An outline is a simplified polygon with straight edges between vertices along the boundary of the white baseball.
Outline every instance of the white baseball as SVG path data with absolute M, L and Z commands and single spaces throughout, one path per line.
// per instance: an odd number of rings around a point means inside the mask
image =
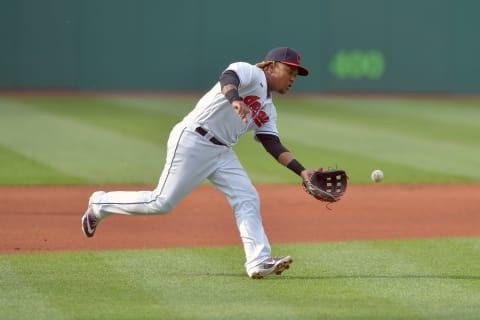
M 384 178 L 384 174 L 382 170 L 377 169 L 373 171 L 372 170 L 371 177 L 372 181 L 377 182 L 381 182 Z

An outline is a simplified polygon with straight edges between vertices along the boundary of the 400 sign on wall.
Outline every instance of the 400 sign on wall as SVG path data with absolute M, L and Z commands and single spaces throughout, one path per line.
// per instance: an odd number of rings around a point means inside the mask
M 385 71 L 385 61 L 383 53 L 378 50 L 373 50 L 363 51 L 355 49 L 349 51 L 345 50 L 341 50 L 336 53 L 329 65 L 330 72 L 338 79 L 343 80 L 349 79 L 354 80 L 365 79 L 376 80 L 380 79 L 383 75 Z

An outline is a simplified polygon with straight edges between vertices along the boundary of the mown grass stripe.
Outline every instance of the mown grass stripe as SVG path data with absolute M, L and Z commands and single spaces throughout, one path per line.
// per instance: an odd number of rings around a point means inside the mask
M 7 164 L 0 166 L 0 184 L 5 185 L 23 185 L 50 184 L 77 184 L 86 183 L 87 181 L 79 177 L 73 176 L 40 162 L 19 154 L 11 150 L 0 145 L 0 163 Z
M 84 123 L 122 135 L 127 136 L 156 144 L 160 142 L 165 144 L 168 134 L 174 123 L 180 118 L 155 109 L 129 108 L 110 101 L 101 97 L 28 97 L 12 99 L 21 104 L 27 105 L 31 108 L 74 121 Z M 173 110 L 176 105 L 171 105 Z M 160 105 L 162 100 L 159 100 Z
M 101 97 L 102 100 L 106 101 L 110 104 L 120 107 L 135 110 L 139 110 L 152 111 L 157 113 L 166 114 L 177 117 L 180 120 L 189 112 L 194 108 L 196 102 L 194 99 L 180 98 L 171 99 L 165 98 L 157 98 L 122 96 Z
M 417 120 L 440 123 L 441 124 L 453 124 L 463 126 L 469 126 L 478 128 L 478 122 L 480 102 L 478 101 L 449 100 L 405 99 L 350 99 L 346 98 L 332 99 L 321 99 L 322 104 L 328 105 L 332 107 L 332 111 L 340 111 L 347 117 L 357 115 L 359 111 L 373 116 L 378 115 L 384 116 L 409 118 L 413 121 Z M 310 104 L 318 104 L 319 100 L 305 100 Z
M 295 108 L 286 107 L 281 110 L 281 116 L 286 112 L 293 112 L 298 115 L 309 117 L 318 117 L 328 121 L 374 128 L 378 130 L 384 130 L 385 134 L 393 133 L 417 136 L 453 143 L 460 143 L 476 148 L 480 147 L 480 143 L 477 137 L 480 135 L 480 128 L 477 123 L 480 119 L 480 104 L 464 106 L 458 101 L 459 105 L 444 105 L 442 101 L 420 100 L 392 100 L 362 99 L 354 100 L 342 98 L 336 99 L 320 99 L 316 100 L 302 99 L 290 103 L 295 104 Z
M 157 296 L 170 305 L 180 318 L 185 319 L 254 319 L 265 313 L 281 312 L 281 318 L 296 319 L 302 319 L 302 312 L 296 305 L 291 303 L 290 298 L 292 293 L 288 291 L 288 283 L 271 283 L 254 282 L 246 276 L 244 265 L 244 255 L 242 247 L 235 247 L 217 248 L 213 251 L 209 249 L 178 249 L 177 255 L 172 255 L 172 251 L 162 251 L 160 256 L 155 257 L 154 252 L 145 251 L 141 253 L 150 260 L 151 264 L 158 267 L 145 270 L 139 282 L 144 289 L 152 295 Z M 143 268 L 134 260 L 129 260 L 125 265 L 125 259 L 108 259 L 117 271 L 130 274 L 131 270 Z M 182 301 L 178 299 L 178 294 L 182 294 Z M 262 299 L 251 299 L 254 295 Z M 183 290 L 186 286 L 189 290 Z
M 468 245 L 472 243 L 479 244 L 476 239 L 462 240 L 468 246 L 457 246 L 459 242 L 455 239 L 439 239 L 435 240 L 391 241 L 374 241 L 325 244 L 320 247 L 316 245 L 307 245 L 302 257 L 309 262 L 309 267 L 303 272 L 310 274 L 315 267 L 320 266 L 326 270 L 319 279 L 327 280 L 329 289 L 334 286 L 347 287 L 359 296 L 390 301 L 390 310 L 383 309 L 388 303 L 384 302 L 384 306 L 378 306 L 378 316 L 386 312 L 383 318 L 390 318 L 396 309 L 401 319 L 473 319 L 479 308 L 476 302 L 480 297 L 480 277 L 475 267 L 479 261 L 479 255 L 472 255 Z M 450 256 L 445 254 L 455 247 L 456 253 Z M 465 263 L 464 257 L 473 257 L 472 261 Z M 464 260 L 461 266 L 456 264 Z
M 310 117 L 298 116 L 290 112 L 287 117 L 280 119 L 280 126 L 287 128 L 296 128 L 283 130 L 282 135 L 292 141 L 315 148 L 323 147 L 343 152 L 348 152 L 381 160 L 448 175 L 480 178 L 480 150 L 459 144 L 447 143 L 419 136 L 412 136 L 406 132 L 402 134 L 389 132 L 385 130 L 365 127 L 358 125 L 344 124 L 340 121 L 334 122 L 317 117 Z M 311 137 L 311 139 L 304 138 Z
M 51 303 L 49 296 L 44 294 L 28 277 L 24 277 L 21 272 L 25 264 L 19 265 L 11 261 L 0 259 L 0 317 L 4 320 L 39 319 L 37 320 L 48 319 L 72 319 L 56 307 L 55 303 Z
M 156 183 L 164 162 L 165 154 L 164 146 L 151 143 L 75 120 L 55 115 L 12 101 L 0 101 L 0 108 L 2 115 L 0 119 L 0 144 L 20 154 L 72 175 L 81 177 L 92 183 L 124 183 L 128 181 L 132 183 Z
M 84 252 L 79 254 L 69 253 L 47 255 L 43 254 L 9 256 L 11 268 L 14 272 L 14 286 L 20 286 L 23 291 L 34 292 L 31 305 L 24 303 L 21 297 L 14 301 L 6 292 L 3 298 L 20 308 L 11 313 L 13 319 L 126 319 L 135 319 L 139 318 L 154 319 L 178 319 L 177 315 L 160 299 L 153 297 L 146 292 L 130 277 L 117 272 L 105 262 L 105 254 L 99 253 Z M 34 307 L 40 303 L 46 306 L 41 309 Z M 30 313 L 34 314 L 32 318 L 27 318 Z M 32 265 L 31 261 L 36 261 Z M 4 306 L 0 306 L 1 311 Z

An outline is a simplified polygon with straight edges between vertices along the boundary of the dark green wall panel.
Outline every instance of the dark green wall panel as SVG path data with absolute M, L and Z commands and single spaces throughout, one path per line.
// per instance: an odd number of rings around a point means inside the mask
M 35 88 L 106 90 L 204 90 L 217 80 L 219 73 L 231 62 L 241 60 L 254 63 L 260 60 L 271 47 L 290 46 L 299 50 L 304 64 L 311 70 L 311 77 L 298 79 L 295 91 L 332 92 L 423 92 L 480 93 L 480 43 L 477 39 L 480 23 L 476 16 L 480 9 L 480 2 L 469 0 L 412 0 L 396 1 L 374 0 L 306 0 L 295 3 L 279 0 L 245 0 L 241 2 L 210 0 L 189 1 L 123 0 L 20 0 L 3 2 L 0 14 L 0 89 Z

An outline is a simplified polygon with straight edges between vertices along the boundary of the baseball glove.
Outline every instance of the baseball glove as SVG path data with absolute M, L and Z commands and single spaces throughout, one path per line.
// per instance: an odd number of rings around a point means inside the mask
M 339 201 L 346 191 L 348 177 L 345 171 L 340 169 L 328 169 L 330 170 L 319 169 L 313 173 L 309 180 L 304 180 L 303 183 L 304 190 L 318 200 L 323 201 L 330 202 L 334 202 Z

